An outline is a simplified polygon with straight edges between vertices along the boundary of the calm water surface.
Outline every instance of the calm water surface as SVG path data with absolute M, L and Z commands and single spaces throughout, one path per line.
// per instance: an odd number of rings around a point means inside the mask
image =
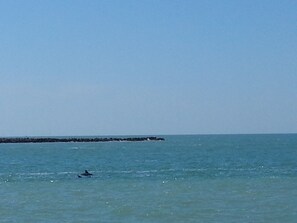
M 217 135 L 165 136 L 166 141 L 156 142 L 120 142 L 98 143 L 56 143 L 34 144 L 0 144 L 0 222 L 156 222 L 279 222 L 297 222 L 297 134 L 288 135 Z M 80 178 L 76 176 L 86 169 L 95 174 L 90 178 Z

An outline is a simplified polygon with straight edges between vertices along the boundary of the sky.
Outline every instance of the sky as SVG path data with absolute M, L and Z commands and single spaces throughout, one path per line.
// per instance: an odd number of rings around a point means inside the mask
M 257 133 L 297 133 L 297 1 L 293 0 L 244 0 L 240 1 L 236 0 L 124 0 L 33 0 L 0 0 L 0 136 L 57 136 L 80 135 L 148 135 L 187 134 L 234 134 Z

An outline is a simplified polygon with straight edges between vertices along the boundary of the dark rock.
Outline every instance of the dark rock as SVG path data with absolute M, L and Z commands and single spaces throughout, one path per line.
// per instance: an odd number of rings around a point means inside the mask
M 13 138 L 0 138 L 0 143 L 46 143 L 67 142 L 123 142 L 130 142 L 151 141 L 162 141 L 166 140 L 164 138 L 156 137 L 139 137 L 119 138 L 100 138 L 96 137 L 88 138 L 75 137 L 69 138 L 61 138 L 41 137 L 15 137 Z

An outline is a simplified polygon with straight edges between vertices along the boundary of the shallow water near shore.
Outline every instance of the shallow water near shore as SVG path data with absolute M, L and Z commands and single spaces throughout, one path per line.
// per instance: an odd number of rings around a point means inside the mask
M 165 141 L 149 142 L 70 143 L 20 144 L 0 144 L 0 222 L 227 222 L 297 222 L 297 134 L 287 135 L 203 135 L 181 136 L 165 136 Z M 78 178 L 77 175 L 86 169 L 94 175 L 89 178 Z

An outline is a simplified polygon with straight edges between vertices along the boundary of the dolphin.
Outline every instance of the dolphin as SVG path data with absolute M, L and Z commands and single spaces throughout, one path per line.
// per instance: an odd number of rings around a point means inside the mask
M 94 174 L 89 173 L 86 169 L 85 172 L 77 176 L 80 178 L 83 176 L 86 177 L 90 177 Z

